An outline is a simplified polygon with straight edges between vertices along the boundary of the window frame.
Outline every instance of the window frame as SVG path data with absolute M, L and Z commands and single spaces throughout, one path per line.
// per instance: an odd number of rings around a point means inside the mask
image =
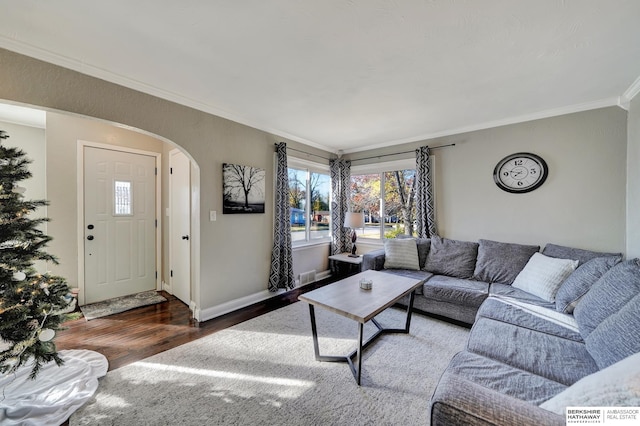
M 311 203 L 310 178 L 311 173 L 325 174 L 329 176 L 329 183 L 331 178 L 329 165 L 295 157 L 287 156 L 287 165 L 288 169 L 304 170 L 307 172 L 305 202 L 305 217 L 309 218 L 310 214 Z M 323 237 L 310 239 L 311 227 L 311 223 L 308 219 L 305 223 L 305 236 L 304 240 L 292 241 L 292 248 L 323 244 L 330 244 L 332 237 L 332 227 L 329 225 L 329 234 Z M 332 200 L 331 187 L 330 185 L 328 202 L 329 206 L 329 213 L 331 216 L 331 204 Z

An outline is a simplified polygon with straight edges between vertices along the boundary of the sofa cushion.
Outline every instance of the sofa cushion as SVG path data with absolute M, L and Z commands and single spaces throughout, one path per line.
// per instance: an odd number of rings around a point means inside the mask
M 560 286 L 565 279 L 575 270 L 578 265 L 578 260 L 552 258 L 536 252 L 529 260 L 524 268 L 517 276 L 512 286 L 533 294 L 552 303 Z
M 404 269 L 387 269 L 382 272 L 397 275 L 409 278 L 421 280 L 427 280 L 433 276 L 433 274 L 429 272 L 425 271 L 410 270 Z M 416 289 L 416 294 L 423 295 L 423 286 Z
M 489 290 L 489 295 L 493 296 L 510 298 L 544 307 L 552 308 L 556 307 L 554 302 L 550 302 L 532 294 L 515 287 L 506 284 L 492 283 Z
M 621 261 L 621 257 L 615 256 L 607 256 L 594 258 L 584 263 L 575 270 L 561 285 L 556 295 L 556 309 L 560 312 L 572 314 L 578 302 L 587 292 L 596 281 L 606 272 Z
M 542 408 L 564 416 L 566 407 L 640 407 L 640 353 L 636 353 L 604 369 L 585 377 L 540 405 Z
M 533 254 L 539 251 L 540 246 L 506 243 L 480 239 L 479 244 L 476 264 L 473 277 L 477 280 L 493 283 L 494 282 L 508 284 L 512 284 L 517 275 L 525 266 Z
M 582 335 L 586 339 L 591 332 L 605 319 L 621 310 L 623 306 L 640 293 L 640 259 L 631 259 L 617 264 L 603 275 L 591 288 L 575 307 L 574 314 Z
M 483 282 L 440 275 L 435 275 L 423 285 L 423 295 L 428 298 L 439 301 L 449 302 L 454 304 L 466 306 L 479 307 L 488 296 L 489 284 Z
M 462 351 L 455 355 L 447 368 L 447 372 L 455 374 L 489 389 L 538 405 L 567 388 L 566 386 L 543 377 L 468 351 Z
M 467 345 L 467 350 L 511 366 L 546 378 L 568 386 L 576 382 L 583 377 L 599 370 L 598 366 L 587 350 L 584 343 L 550 334 L 483 317 L 478 317 L 472 328 Z
M 512 426 L 532 425 L 565 426 L 565 415 L 561 416 L 530 403 L 510 396 L 504 393 L 482 386 L 459 375 L 446 370 L 440 379 L 430 402 L 430 424 L 435 426 L 446 425 L 464 425 L 487 426 L 491 425 Z
M 384 242 L 385 256 L 384 269 L 397 269 L 420 270 L 416 239 L 386 239 Z
M 544 255 L 555 258 L 568 259 L 575 259 L 579 261 L 579 266 L 596 257 L 604 257 L 608 256 L 621 257 L 622 253 L 609 253 L 599 252 L 551 244 L 547 244 L 544 248 L 542 252 Z
M 545 309 L 536 305 L 528 305 L 524 304 L 516 305 L 513 300 L 498 298 L 500 297 L 489 297 L 480 307 L 477 313 L 477 317 L 483 317 L 493 319 L 518 326 L 553 335 L 578 342 L 584 342 L 582 337 L 576 327 L 574 327 L 575 321 L 571 316 L 567 315 L 567 319 L 563 322 L 548 318 L 535 311 L 532 307 L 536 307 L 540 309 Z M 546 310 L 554 313 L 557 315 L 561 315 L 551 308 L 546 308 Z
M 475 267 L 478 249 L 478 243 L 464 241 L 454 240 L 433 236 L 431 239 L 431 244 L 424 269 L 435 274 L 445 275 L 460 278 L 468 278 L 472 277 Z
M 605 368 L 632 354 L 640 352 L 640 294 L 638 294 L 619 310 L 602 321 L 585 339 L 587 349 L 594 359 L 600 368 Z

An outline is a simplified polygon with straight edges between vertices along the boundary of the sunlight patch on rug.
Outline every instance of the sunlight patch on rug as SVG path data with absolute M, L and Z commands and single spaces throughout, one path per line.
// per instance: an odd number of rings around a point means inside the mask
M 311 387 L 315 384 L 309 381 L 276 377 L 269 377 L 243 374 L 225 371 L 208 370 L 170 365 L 158 364 L 143 362 L 138 362 L 137 365 L 141 367 L 165 371 L 170 371 L 183 374 L 190 374 L 217 378 L 244 381 L 249 381 L 266 384 L 282 386 L 301 387 L 307 388 Z

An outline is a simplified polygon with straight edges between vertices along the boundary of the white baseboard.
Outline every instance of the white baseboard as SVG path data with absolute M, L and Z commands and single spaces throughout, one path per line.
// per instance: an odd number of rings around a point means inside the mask
M 286 293 L 287 291 L 283 289 L 276 292 L 270 292 L 269 290 L 265 290 L 240 298 L 229 301 L 209 308 L 199 309 L 194 304 L 190 307 L 194 315 L 194 318 L 199 322 L 203 322 L 226 314 L 243 308 L 258 302 Z M 328 270 L 317 273 L 317 280 L 323 279 L 331 275 L 330 271 Z
M 209 320 L 237 310 L 258 302 L 271 298 L 281 293 L 280 291 L 275 293 L 265 290 L 260 292 L 226 302 L 225 303 L 201 310 L 197 309 L 193 312 L 197 321 L 201 322 Z
M 326 270 L 321 272 L 316 275 L 316 281 L 320 281 L 321 280 L 327 278 L 331 276 L 331 272 L 330 270 Z

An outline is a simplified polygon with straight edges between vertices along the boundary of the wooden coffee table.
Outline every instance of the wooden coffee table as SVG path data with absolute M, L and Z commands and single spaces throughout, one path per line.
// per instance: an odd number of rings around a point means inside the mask
M 316 361 L 347 362 L 359 386 L 361 381 L 362 361 L 362 351 L 381 335 L 388 333 L 409 333 L 413 303 L 416 289 L 422 285 L 424 281 L 372 270 L 368 270 L 301 295 L 297 298 L 309 304 L 313 340 Z M 358 347 L 351 354 L 344 356 L 334 356 L 320 355 L 314 306 L 320 307 L 358 322 Z M 374 317 L 395 303 L 407 294 L 411 294 L 407 311 L 404 329 L 383 328 Z M 365 323 L 370 320 L 379 330 L 367 340 L 363 342 L 363 328 Z M 373 288 L 369 290 L 360 289 L 359 283 L 362 278 L 373 280 Z

